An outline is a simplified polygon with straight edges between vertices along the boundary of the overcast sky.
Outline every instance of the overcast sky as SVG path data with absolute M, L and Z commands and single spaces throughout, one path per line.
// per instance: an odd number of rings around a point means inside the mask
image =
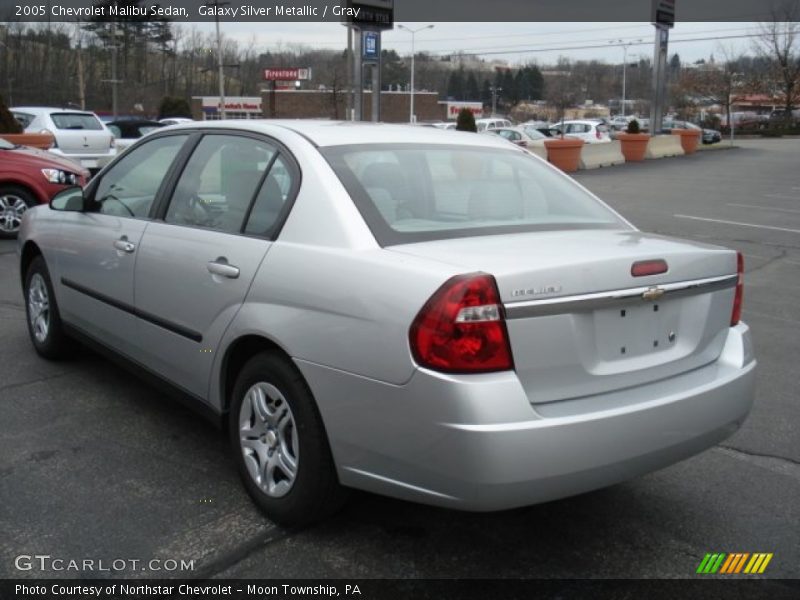
M 599 59 L 608 62 L 622 62 L 623 49 L 610 45 L 610 41 L 643 42 L 629 47 L 628 54 L 630 62 L 641 56 L 652 57 L 654 29 L 649 23 L 600 23 L 594 22 L 542 23 L 464 23 L 444 22 L 416 34 L 416 50 L 438 54 L 447 54 L 458 51 L 481 54 L 485 59 L 502 59 L 514 64 L 536 61 L 541 64 L 554 63 L 560 55 L 575 60 Z M 253 40 L 260 50 L 274 49 L 281 45 L 297 43 L 319 48 L 341 49 L 346 46 L 346 29 L 338 23 L 222 23 L 223 34 L 245 44 Z M 713 53 L 720 57 L 720 45 L 731 47 L 735 53 L 752 53 L 752 37 L 742 37 L 758 32 L 758 23 L 706 22 L 678 23 L 670 32 L 669 54 L 678 53 L 684 62 L 694 62 Z M 383 47 L 406 55 L 411 49 L 410 33 L 396 28 L 383 34 Z M 191 26 L 203 31 L 213 32 L 214 24 L 196 23 Z M 429 23 L 406 23 L 413 30 Z M 697 41 L 694 38 L 727 38 Z

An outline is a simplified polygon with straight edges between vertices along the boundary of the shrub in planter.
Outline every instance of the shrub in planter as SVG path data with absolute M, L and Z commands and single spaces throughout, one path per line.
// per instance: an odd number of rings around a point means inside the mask
M 676 128 L 671 130 L 671 134 L 674 135 L 680 136 L 681 144 L 685 154 L 688 155 L 694 153 L 697 149 L 700 142 L 702 131 L 695 129 L 680 129 Z
M 636 162 L 644 160 L 650 136 L 645 133 L 640 133 L 640 128 L 638 120 L 634 119 L 629 122 L 625 133 L 620 133 L 616 135 L 621 144 L 621 150 L 627 162 Z
M 545 140 L 544 144 L 547 150 L 548 161 L 565 172 L 574 172 L 578 170 L 581 153 L 584 141 L 580 139 L 566 138 L 553 138 Z

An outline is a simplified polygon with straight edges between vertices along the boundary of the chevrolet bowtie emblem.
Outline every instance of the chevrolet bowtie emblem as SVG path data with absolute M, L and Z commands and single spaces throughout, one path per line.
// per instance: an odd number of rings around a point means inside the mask
M 664 289 L 656 286 L 649 288 L 641 294 L 644 300 L 652 301 L 656 300 L 660 298 L 664 295 L 665 291 Z

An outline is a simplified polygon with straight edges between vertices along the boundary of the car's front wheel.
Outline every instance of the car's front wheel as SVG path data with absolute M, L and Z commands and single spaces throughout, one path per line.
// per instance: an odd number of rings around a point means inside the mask
M 9 186 L 5 185 L 0 187 L 0 239 L 6 239 L 16 237 L 20 227 L 23 214 L 30 208 L 36 205 L 36 201 L 33 195 L 26 190 L 17 186 Z
M 69 341 L 64 332 L 57 303 L 47 267 L 44 258 L 40 255 L 33 259 L 26 272 L 24 289 L 27 321 L 30 338 L 38 354 L 46 358 L 54 359 L 63 357 L 67 353 Z
M 246 489 L 254 500 L 270 519 L 284 526 L 302 526 L 324 518 L 340 508 L 345 495 L 339 484 L 324 427 L 311 392 L 295 366 L 278 354 L 266 352 L 252 357 L 240 371 L 234 386 L 229 419 L 230 434 L 234 455 Z

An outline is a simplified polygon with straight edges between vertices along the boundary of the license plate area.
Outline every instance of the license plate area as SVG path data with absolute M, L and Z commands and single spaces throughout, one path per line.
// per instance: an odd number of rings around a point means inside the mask
M 610 361 L 621 360 L 667 352 L 675 347 L 680 336 L 679 326 L 680 322 L 680 299 L 666 301 L 625 303 L 614 308 L 602 309 L 594 311 L 595 337 L 598 356 L 601 361 Z

